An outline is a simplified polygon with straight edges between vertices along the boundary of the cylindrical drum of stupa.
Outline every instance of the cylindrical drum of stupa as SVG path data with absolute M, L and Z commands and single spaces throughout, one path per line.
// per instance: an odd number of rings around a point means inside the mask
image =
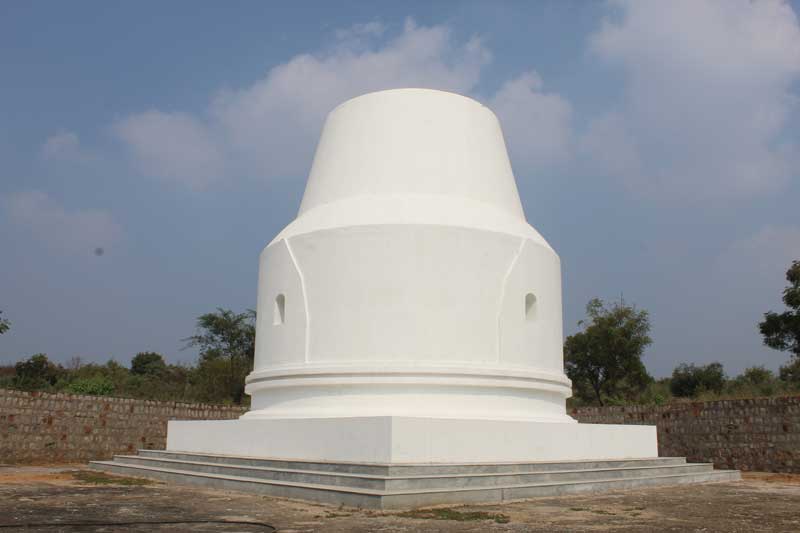
M 427 89 L 400 89 L 371 93 L 346 101 L 328 114 L 321 136 L 297 217 L 260 254 L 255 363 L 245 387 L 253 402 L 246 419 L 400 416 L 409 417 L 573 422 L 564 409 L 572 388 L 563 370 L 560 259 L 541 235 L 526 221 L 497 115 L 477 101 L 457 94 Z

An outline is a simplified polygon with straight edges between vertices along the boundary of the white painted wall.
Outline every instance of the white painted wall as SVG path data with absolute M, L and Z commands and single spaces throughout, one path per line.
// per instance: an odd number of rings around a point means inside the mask
M 333 111 L 325 124 L 298 217 L 261 253 L 255 371 L 246 380 L 253 407 L 244 418 L 398 416 L 573 422 L 563 408 L 571 386 L 563 371 L 560 261 L 548 244 L 525 220 L 497 118 L 483 105 L 459 95 L 423 89 L 402 89 L 369 94 L 346 102 Z M 283 320 L 274 320 L 276 298 L 284 298 Z M 532 303 L 526 314 L 526 294 Z
M 497 207 L 519 217 L 524 216 L 498 119 L 489 109 L 474 100 L 456 94 L 424 89 L 399 89 L 368 94 L 345 102 L 332 111 L 328 117 L 317 149 L 300 211 L 301 215 L 320 205 L 356 196 L 435 195 L 470 199 Z
M 304 301 L 303 284 L 288 247 L 288 241 L 282 240 L 267 248 L 261 256 L 259 268 L 259 288 L 258 293 L 256 334 L 258 346 L 255 364 L 255 369 L 270 365 L 303 364 L 305 360 L 306 332 L 306 307 Z M 283 324 L 276 324 L 275 308 L 279 294 L 284 296 Z
M 483 463 L 544 461 L 614 460 L 658 457 L 656 426 L 545 423 L 492 420 L 467 420 L 391 417 L 201 421 L 168 421 L 167 450 L 174 451 L 317 461 L 350 461 L 362 463 Z

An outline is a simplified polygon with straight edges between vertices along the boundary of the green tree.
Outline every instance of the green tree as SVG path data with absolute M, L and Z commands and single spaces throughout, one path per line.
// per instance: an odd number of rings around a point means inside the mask
M 201 367 L 209 361 L 215 361 L 213 365 L 207 365 L 219 372 L 225 366 L 224 385 L 229 400 L 236 404 L 241 404 L 244 396 L 244 381 L 247 374 L 252 370 L 255 348 L 255 311 L 250 310 L 237 314 L 230 310 L 218 308 L 216 312 L 202 315 L 197 319 L 197 333 L 186 339 L 187 347 L 198 347 L 200 351 L 200 361 L 197 367 Z M 225 361 L 224 365 L 219 364 L 216 360 Z
M 779 379 L 795 387 L 800 387 L 800 357 L 794 357 L 785 365 L 780 367 L 779 372 Z
M 162 355 L 155 352 L 140 352 L 134 356 L 131 362 L 131 367 L 130 372 L 135 375 L 154 375 L 156 376 L 162 374 L 166 371 L 167 366 Z
M 0 388 L 14 388 L 14 381 L 16 373 L 14 364 L 6 364 L 4 365 L 0 365 Z
M 10 327 L 10 322 L 6 319 L 0 317 L 0 335 L 6 332 Z M 2 311 L 0 311 L 0 316 L 2 313 Z
M 108 378 L 111 382 L 115 384 L 115 387 L 121 388 L 121 386 L 130 375 L 130 371 L 126 367 L 112 359 L 110 359 L 106 364 L 102 366 L 101 371 L 102 375 Z
M 647 387 L 636 399 L 636 403 L 642 405 L 663 405 L 667 403 L 671 400 L 671 394 L 669 384 L 671 379 L 667 377 L 652 381 Z
M 783 387 L 781 383 L 772 371 L 763 366 L 754 366 L 746 369 L 744 372 L 728 383 L 726 393 L 743 397 L 772 396 L 781 391 Z
M 32 356 L 27 360 L 16 363 L 15 368 L 15 376 L 12 382 L 14 387 L 26 390 L 39 390 L 49 388 L 56 384 L 59 378 L 64 372 L 63 368 L 53 363 L 47 358 L 46 354 L 37 354 Z
M 161 372 L 150 374 L 130 374 L 124 382 L 123 389 L 125 395 L 138 398 L 165 400 L 183 400 L 188 401 L 196 399 L 191 393 L 189 376 L 192 370 L 179 365 L 167 365 Z
M 227 360 L 223 358 L 201 358 L 196 367 L 190 372 L 191 396 L 194 400 L 209 403 L 222 403 L 226 404 L 233 403 L 234 397 L 231 392 L 231 384 L 229 376 L 230 368 Z
M 746 369 L 741 375 L 736 378 L 737 381 L 751 385 L 761 386 L 769 383 L 775 379 L 774 373 L 770 370 L 763 366 L 754 366 Z
M 784 288 L 782 300 L 789 309 L 782 313 L 768 312 L 764 314 L 764 320 L 759 323 L 759 329 L 763 337 L 765 345 L 777 350 L 788 351 L 796 358 L 800 357 L 800 260 L 795 260 L 785 274 L 789 284 Z
M 644 310 L 638 310 L 621 300 L 608 307 L 599 299 L 591 299 L 586 308 L 588 319 L 578 322 L 583 330 L 566 338 L 564 349 L 566 373 L 573 382 L 575 397 L 586 402 L 595 402 L 602 406 L 609 401 L 632 400 L 645 389 L 652 380 L 641 359 L 646 347 L 651 344 L 649 314 Z
M 693 397 L 702 392 L 710 392 L 721 393 L 724 388 L 727 381 L 722 364 L 718 362 L 714 362 L 707 365 L 701 366 L 683 363 L 674 369 L 670 384 L 670 390 L 674 396 L 683 397 Z
M 72 382 L 65 388 L 66 392 L 74 394 L 80 394 L 102 396 L 107 396 L 113 394 L 115 390 L 115 386 L 108 378 L 101 376 L 94 376 L 96 377 L 78 379 Z

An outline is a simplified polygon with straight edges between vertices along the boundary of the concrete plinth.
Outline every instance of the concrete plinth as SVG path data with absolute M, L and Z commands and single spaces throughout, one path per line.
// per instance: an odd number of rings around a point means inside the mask
M 510 501 L 527 498 L 693 483 L 739 480 L 738 471 L 715 471 L 711 464 L 692 464 L 679 457 L 658 457 L 655 426 L 610 425 L 525 421 L 376 416 L 372 417 L 284 419 L 242 419 L 230 421 L 169 421 L 167 451 L 141 450 L 139 456 L 115 456 L 113 461 L 92 462 L 92 467 L 121 474 L 141 476 L 165 481 L 358 507 L 395 509 L 445 504 Z
M 430 463 L 547 461 L 648 458 L 658 456 L 655 426 L 601 425 L 515 421 L 444 419 L 379 416 L 350 418 L 240 420 L 226 421 L 169 421 L 167 449 L 173 451 L 321 461 L 347 461 L 365 463 Z

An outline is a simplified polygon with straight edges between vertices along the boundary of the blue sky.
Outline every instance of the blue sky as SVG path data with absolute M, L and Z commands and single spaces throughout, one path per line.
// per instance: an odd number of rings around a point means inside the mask
M 0 362 L 11 362 L 41 351 L 62 362 L 78 355 L 85 360 L 128 362 L 137 351 L 157 350 L 173 361 L 192 362 L 197 354 L 181 348 L 197 316 L 218 306 L 241 310 L 255 306 L 258 253 L 295 215 L 324 115 L 344 99 L 377 89 L 406 86 L 432 87 L 468 94 L 489 105 L 501 118 L 527 217 L 563 258 L 565 332 L 573 333 L 590 297 L 623 298 L 651 312 L 654 343 L 644 359 L 653 375 L 668 375 L 677 363 L 722 361 L 731 375 L 758 363 L 776 369 L 788 356 L 762 347 L 756 324 L 764 311 L 779 308 L 784 272 L 792 259 L 800 259 L 798 84 L 800 77 L 800 30 L 797 3 L 684 0 L 672 2 L 367 2 L 303 4 L 191 2 L 3 2 L 0 6 L 0 230 L 0 308 L 13 326 L 0 340 Z

